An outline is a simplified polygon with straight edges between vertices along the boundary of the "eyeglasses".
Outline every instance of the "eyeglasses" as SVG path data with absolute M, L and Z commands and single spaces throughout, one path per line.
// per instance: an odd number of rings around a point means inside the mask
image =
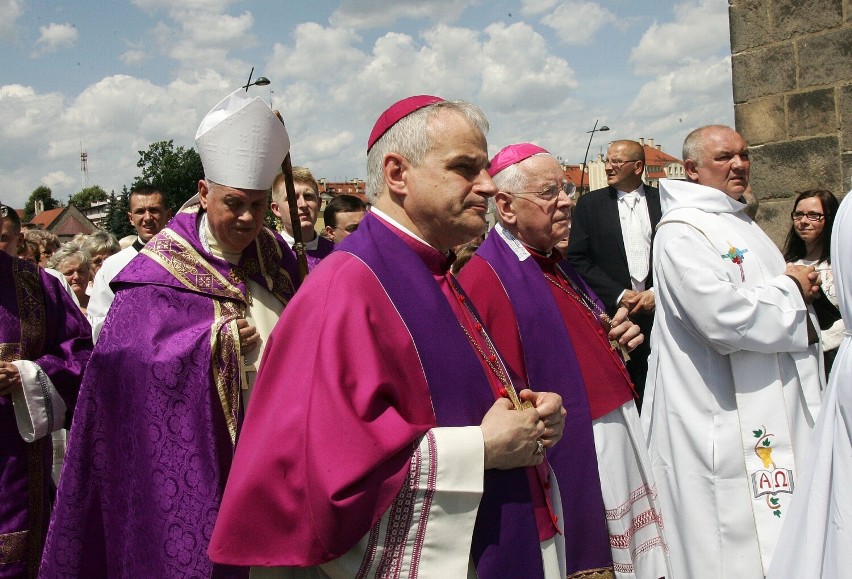
M 354 232 L 358 229 L 358 224 L 357 223 L 348 225 L 344 228 L 338 226 L 334 226 L 334 229 L 338 229 L 342 231 L 345 231 L 350 234 Z
M 564 192 L 570 200 L 576 200 L 576 187 L 572 182 L 567 182 L 559 186 L 555 186 L 543 191 L 537 192 L 527 192 L 509 193 L 514 196 L 529 195 L 533 195 L 545 201 L 551 201 L 557 198 L 559 194 Z
M 793 211 L 791 214 L 791 218 L 794 222 L 799 221 L 805 218 L 812 222 L 819 222 L 823 220 L 825 216 L 821 213 L 815 212 L 810 212 Z
M 616 169 L 620 169 L 624 165 L 628 163 L 634 163 L 640 160 L 632 160 L 616 161 L 609 159 L 604 159 L 604 163 L 610 165 Z

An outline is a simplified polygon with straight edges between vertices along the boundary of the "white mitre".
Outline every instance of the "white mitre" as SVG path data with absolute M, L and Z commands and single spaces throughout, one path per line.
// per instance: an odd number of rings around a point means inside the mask
M 242 87 L 235 91 L 216 105 L 202 120 L 195 138 L 196 147 L 202 162 L 206 179 L 232 188 L 262 190 L 270 189 L 277 174 L 281 172 L 281 164 L 289 151 L 290 141 L 284 125 L 260 97 L 251 98 Z

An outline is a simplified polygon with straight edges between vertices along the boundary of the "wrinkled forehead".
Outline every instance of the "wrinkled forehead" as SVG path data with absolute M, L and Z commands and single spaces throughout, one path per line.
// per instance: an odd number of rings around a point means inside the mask
M 542 154 L 533 156 L 523 161 L 520 165 L 522 172 L 526 179 L 527 183 L 534 185 L 551 186 L 560 186 L 568 180 L 558 160 L 551 155 L 546 155 Z
M 747 144 L 739 133 L 732 129 L 717 129 L 709 132 L 705 137 L 703 144 L 703 149 L 706 154 L 713 154 L 720 151 L 726 151 L 736 153 L 745 152 L 748 148 Z

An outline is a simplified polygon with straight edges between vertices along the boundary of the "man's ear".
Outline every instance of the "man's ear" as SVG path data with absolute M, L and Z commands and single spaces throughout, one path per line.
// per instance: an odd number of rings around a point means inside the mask
M 494 197 L 494 203 L 497 215 L 501 222 L 512 225 L 516 223 L 517 221 L 515 198 L 509 193 L 502 191 L 498 191 Z
M 204 210 L 207 210 L 209 190 L 206 180 L 203 179 L 198 181 L 198 192 L 200 200 L 201 205 Z
M 270 204 L 270 209 L 274 215 L 280 219 L 282 217 L 281 213 L 281 209 L 279 205 L 274 201 L 273 200 Z
M 697 165 L 693 159 L 687 159 L 683 162 L 686 175 L 690 181 L 695 182 L 698 180 Z
M 644 161 L 639 160 L 635 163 L 634 172 L 636 175 L 641 177 L 644 171 L 645 165 Z
M 327 224 L 324 228 L 326 234 L 332 241 L 336 241 L 335 239 L 334 232 L 334 228 L 328 225 Z
M 383 171 L 384 179 L 389 191 L 398 196 L 403 196 L 407 195 L 407 182 L 408 172 L 411 166 L 407 159 L 397 153 L 392 152 L 385 155 L 383 162 Z

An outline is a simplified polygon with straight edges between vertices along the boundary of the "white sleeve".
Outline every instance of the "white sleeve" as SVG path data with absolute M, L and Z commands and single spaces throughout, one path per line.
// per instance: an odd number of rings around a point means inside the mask
M 86 316 L 92 328 L 92 332 L 93 342 L 97 342 L 102 327 L 109 309 L 114 299 L 114 294 L 109 284 L 111 277 L 108 279 L 106 273 L 107 267 L 103 266 L 98 272 L 95 277 L 87 310 Z
M 780 275 L 748 287 L 734 285 L 720 269 L 718 253 L 698 234 L 687 231 L 659 247 L 654 279 L 664 280 L 668 288 L 667 294 L 674 304 L 674 315 L 720 354 L 725 355 L 742 350 L 764 353 L 795 352 L 807 350 L 807 328 L 808 312 L 796 283 L 785 275 Z
M 333 561 L 313 568 L 251 568 L 250 579 L 311 579 L 315 578 L 346 579 L 357 576 L 417 577 L 421 579 L 469 578 L 471 541 L 484 482 L 484 441 L 480 426 L 433 428 L 423 436 L 411 458 L 409 474 L 400 492 L 380 520 L 348 553 Z
M 25 360 L 11 362 L 18 368 L 22 381 L 22 389 L 13 389 L 12 398 L 19 433 L 26 442 L 32 442 L 64 427 L 66 408 L 64 401 L 55 389 L 47 374 L 34 362 Z

